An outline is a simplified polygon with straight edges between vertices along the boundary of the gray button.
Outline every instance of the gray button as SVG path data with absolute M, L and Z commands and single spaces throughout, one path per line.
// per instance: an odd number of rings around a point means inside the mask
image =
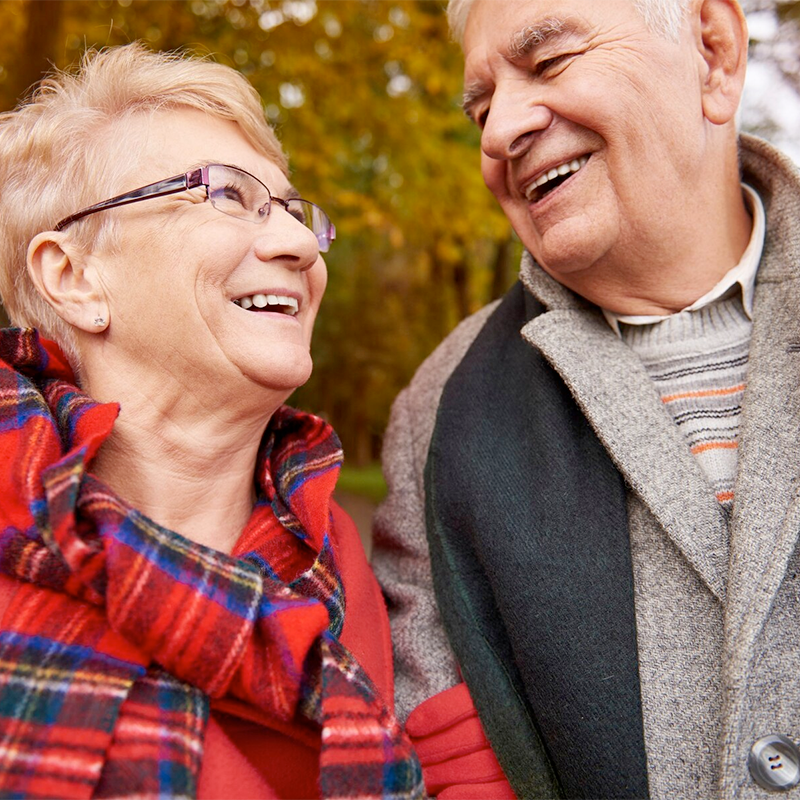
M 781 734 L 771 734 L 758 739 L 752 746 L 748 759 L 748 766 L 752 777 L 757 784 L 765 789 L 773 791 L 787 791 L 797 785 L 800 780 L 800 751 L 793 741 Z

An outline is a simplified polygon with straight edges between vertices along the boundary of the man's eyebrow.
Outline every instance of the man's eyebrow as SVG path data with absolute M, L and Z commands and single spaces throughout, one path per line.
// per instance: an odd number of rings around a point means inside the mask
M 577 32 L 578 28 L 575 22 L 556 18 L 548 18 L 523 28 L 511 35 L 508 47 L 508 56 L 511 60 L 527 56 L 536 48 L 557 39 L 566 37 Z
M 575 21 L 555 18 L 548 18 L 534 24 L 526 26 L 512 34 L 509 40 L 506 57 L 512 60 L 522 58 L 527 56 L 538 47 L 559 39 L 565 38 L 580 32 L 581 28 Z M 487 89 L 481 84 L 477 82 L 465 87 L 462 99 L 462 107 L 467 116 L 472 118 L 472 108 L 477 101 L 487 93 Z

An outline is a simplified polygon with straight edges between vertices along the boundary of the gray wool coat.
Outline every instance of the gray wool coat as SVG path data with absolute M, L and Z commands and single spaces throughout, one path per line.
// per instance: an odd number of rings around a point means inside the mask
M 800 743 L 800 329 L 800 176 L 791 161 L 760 139 L 742 135 L 740 149 L 744 180 L 759 192 L 767 213 L 766 241 L 756 285 L 753 328 L 743 412 L 733 515 L 728 523 L 706 479 L 636 355 L 613 333 L 598 310 L 550 278 L 526 254 L 520 271 L 523 284 L 547 309 L 521 329 L 522 339 L 542 353 L 564 381 L 626 482 L 645 746 L 650 794 L 653 798 L 756 798 L 770 795 L 751 779 L 746 763 L 752 742 L 767 734 L 781 733 Z M 436 608 L 426 536 L 423 472 L 442 388 L 494 308 L 493 304 L 463 322 L 424 363 L 410 385 L 396 399 L 385 441 L 384 468 L 390 491 L 376 516 L 373 564 L 389 602 L 395 650 L 398 713 L 405 717 L 418 703 L 459 681 L 456 663 Z M 787 794 L 800 799 L 800 786 Z

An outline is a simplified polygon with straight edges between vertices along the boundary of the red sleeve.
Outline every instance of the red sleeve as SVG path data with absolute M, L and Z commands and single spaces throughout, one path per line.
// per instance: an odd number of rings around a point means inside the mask
M 394 689 L 391 635 L 387 611 L 382 593 L 369 564 L 356 526 L 347 513 L 334 502 L 331 506 L 333 517 L 333 546 L 342 575 L 345 593 L 345 621 L 340 640 L 355 656 L 375 684 L 390 709 L 394 708 Z

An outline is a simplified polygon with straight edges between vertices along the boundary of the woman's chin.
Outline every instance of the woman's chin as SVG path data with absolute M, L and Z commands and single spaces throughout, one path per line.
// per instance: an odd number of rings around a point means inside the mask
M 285 392 L 287 396 L 308 381 L 311 376 L 313 365 L 310 354 L 305 354 L 304 358 L 290 361 L 282 360 L 276 363 L 264 363 L 257 365 L 250 365 L 247 369 L 243 369 L 243 373 L 253 382 L 268 391 Z

